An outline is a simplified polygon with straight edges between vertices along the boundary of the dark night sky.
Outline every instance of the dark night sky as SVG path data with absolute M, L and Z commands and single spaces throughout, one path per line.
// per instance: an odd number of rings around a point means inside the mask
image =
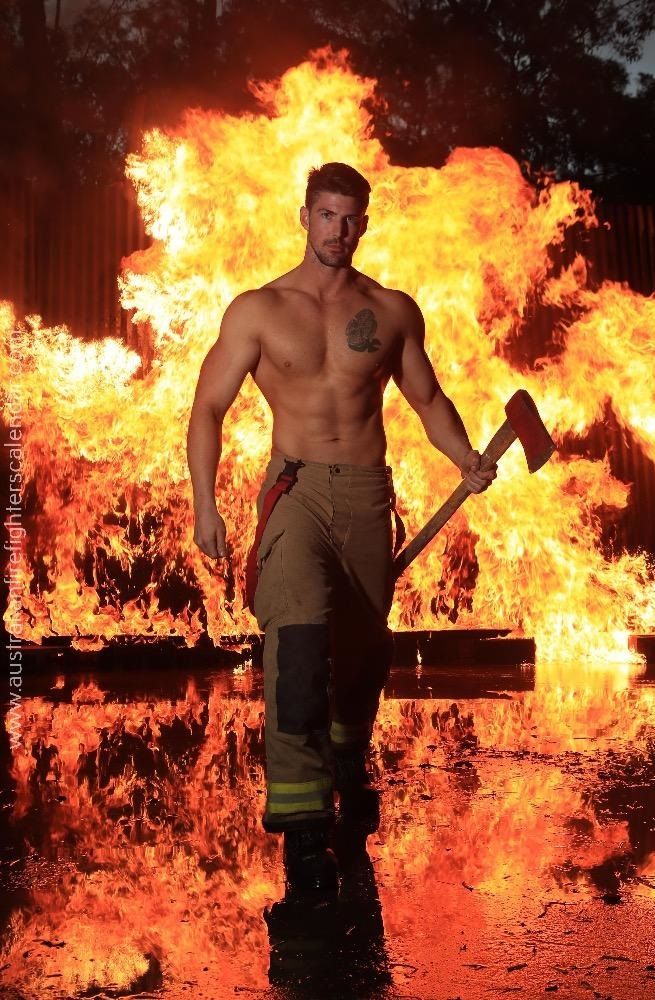
M 645 42 L 641 59 L 635 63 L 625 65 L 633 81 L 635 81 L 639 73 L 646 73 L 655 74 L 655 30 Z M 61 0 L 61 22 L 64 27 L 68 26 L 75 18 L 79 12 L 91 3 L 97 3 L 99 0 Z M 46 9 L 50 24 L 53 24 L 56 0 L 46 0 Z M 616 58 L 616 54 L 612 52 L 611 47 L 607 47 L 606 54 Z M 216 0 L 217 12 L 222 9 L 222 0 Z
M 653 32 L 646 41 L 643 54 L 641 59 L 638 63 L 631 67 L 631 72 L 643 72 L 655 74 L 655 32 Z
M 641 59 L 635 63 L 624 63 L 634 84 L 639 73 L 646 73 L 655 75 L 655 30 L 645 41 L 644 47 Z M 607 54 L 612 55 L 610 49 Z

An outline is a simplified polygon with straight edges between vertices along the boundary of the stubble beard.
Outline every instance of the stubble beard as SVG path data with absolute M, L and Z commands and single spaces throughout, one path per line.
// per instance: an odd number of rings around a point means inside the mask
M 328 267 L 339 268 L 350 267 L 352 262 L 353 253 L 346 250 L 336 250 L 336 248 L 330 253 L 330 247 L 317 247 L 311 243 L 312 249 L 316 257 L 321 264 Z

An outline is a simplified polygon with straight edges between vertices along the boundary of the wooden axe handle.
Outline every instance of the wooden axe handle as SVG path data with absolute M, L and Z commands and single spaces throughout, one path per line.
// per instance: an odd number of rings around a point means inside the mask
M 395 581 L 408 566 L 442 528 L 471 493 L 470 489 L 462 482 L 456 488 L 452 494 L 394 560 L 393 567 Z M 506 420 L 493 436 L 481 456 L 481 468 L 488 468 L 499 460 L 517 437 L 508 420 Z

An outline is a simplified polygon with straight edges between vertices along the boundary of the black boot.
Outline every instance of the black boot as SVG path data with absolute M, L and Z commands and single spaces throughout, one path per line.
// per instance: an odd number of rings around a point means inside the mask
M 336 891 L 338 887 L 337 864 L 334 853 L 328 846 L 328 830 L 319 826 L 308 826 L 284 831 L 284 860 L 286 892 L 291 895 L 308 893 Z
M 346 822 L 364 823 L 368 832 L 373 833 L 379 827 L 379 792 L 372 786 L 371 777 L 366 768 L 366 750 L 350 750 L 334 752 L 335 787 L 339 795 L 339 814 L 341 819 Z

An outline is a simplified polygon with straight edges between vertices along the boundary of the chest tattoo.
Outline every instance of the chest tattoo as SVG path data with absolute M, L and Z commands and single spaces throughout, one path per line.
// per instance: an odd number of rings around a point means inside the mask
M 352 350 L 360 352 L 373 352 L 378 350 L 382 342 L 374 336 L 377 328 L 377 321 L 372 310 L 367 308 L 359 311 L 349 322 L 346 329 L 346 337 L 348 345 Z

